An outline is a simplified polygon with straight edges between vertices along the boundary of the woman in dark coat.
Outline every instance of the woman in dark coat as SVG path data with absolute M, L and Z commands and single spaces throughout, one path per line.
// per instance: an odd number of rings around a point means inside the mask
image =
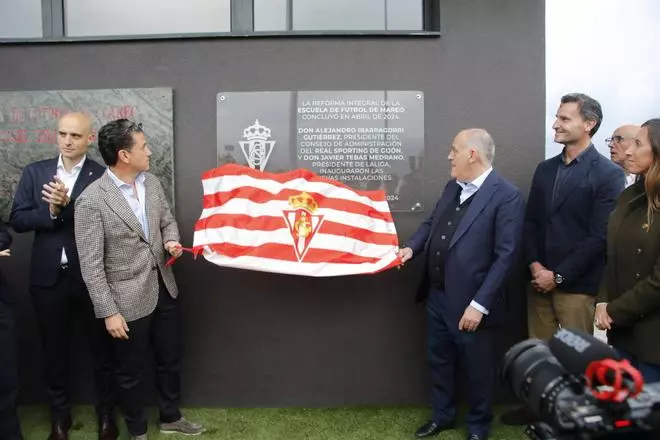
M 629 172 L 639 175 L 638 181 L 623 191 L 608 222 L 607 267 L 598 297 L 595 318 L 595 327 L 608 331 L 608 341 L 625 358 L 641 371 L 646 383 L 660 381 L 660 119 L 652 119 L 643 124 L 630 148 L 626 152 Z

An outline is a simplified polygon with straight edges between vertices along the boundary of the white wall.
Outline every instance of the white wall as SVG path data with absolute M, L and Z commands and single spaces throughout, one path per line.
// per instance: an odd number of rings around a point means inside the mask
M 231 23 L 230 10 L 230 0 L 69 0 L 65 0 L 65 13 L 66 35 L 75 37 L 82 36 L 132 35 L 189 33 L 229 32 Z
M 0 38 L 39 38 L 43 36 L 42 25 L 42 7 L 41 0 L 0 0 Z
M 352 31 L 409 30 L 418 31 L 422 29 L 422 0 L 291 0 L 293 11 L 292 15 L 293 21 L 292 25 L 294 31 Z M 254 0 L 255 31 L 286 31 L 287 5 L 288 0 Z
M 641 123 L 653 117 L 660 117 L 660 19 L 660 0 L 546 0 L 546 157 L 554 156 L 561 151 L 562 146 L 553 142 L 552 123 L 562 95 L 571 92 L 583 92 L 598 100 L 603 108 L 604 118 L 603 123 L 594 138 L 594 144 L 601 153 L 609 157 L 609 150 L 604 141 L 618 126 L 629 123 Z

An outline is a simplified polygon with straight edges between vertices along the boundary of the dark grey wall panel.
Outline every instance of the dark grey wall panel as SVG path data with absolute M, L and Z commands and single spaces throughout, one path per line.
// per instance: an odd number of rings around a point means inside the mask
M 536 164 L 544 157 L 544 3 L 526 0 L 443 0 L 441 6 L 442 38 L 298 38 L 155 41 L 0 46 L 0 90 L 174 87 L 176 210 L 185 245 L 192 242 L 192 228 L 201 208 L 200 173 L 215 164 L 216 147 L 215 98 L 218 91 L 300 90 L 420 90 L 425 93 L 426 169 L 426 206 L 432 206 L 448 178 L 447 152 L 453 137 L 459 129 L 477 126 L 490 130 L 497 144 L 495 166 L 526 193 Z M 363 404 L 410 404 L 427 402 L 428 388 L 424 340 L 424 308 L 413 302 L 419 266 L 412 265 L 375 276 L 332 279 L 311 279 L 224 269 L 186 257 L 175 267 L 183 296 L 185 352 L 184 397 L 186 404 L 230 406 L 309 406 Z M 25 402 L 44 401 L 39 340 L 27 287 L 27 269 L 31 236 L 19 236 L 10 259 L 1 269 L 12 277 L 20 314 L 22 397 Z M 510 324 L 500 340 L 502 350 L 525 335 L 523 281 L 517 278 L 509 293 Z M 89 401 L 88 357 L 79 340 L 74 358 L 78 400 Z M 424 218 L 423 214 L 395 214 L 402 242 L 406 240 Z

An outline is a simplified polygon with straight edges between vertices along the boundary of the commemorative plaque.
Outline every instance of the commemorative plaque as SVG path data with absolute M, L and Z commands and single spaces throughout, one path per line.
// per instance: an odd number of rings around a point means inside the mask
M 342 182 L 356 189 L 381 189 L 385 191 L 392 211 L 423 211 L 424 121 L 424 93 L 417 91 L 289 91 L 285 92 L 230 92 L 217 94 L 217 146 L 218 164 L 239 163 L 262 171 L 281 172 L 299 168 L 305 168 L 321 176 Z

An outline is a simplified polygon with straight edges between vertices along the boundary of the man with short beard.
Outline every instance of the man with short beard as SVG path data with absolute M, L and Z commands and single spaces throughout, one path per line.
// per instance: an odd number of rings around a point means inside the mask
M 531 277 L 528 295 L 528 325 L 530 337 L 548 341 L 559 327 L 579 330 L 592 334 L 596 293 L 604 271 L 606 255 L 606 233 L 608 218 L 615 205 L 615 200 L 624 187 L 625 177 L 623 169 L 598 153 L 591 141 L 602 121 L 602 108 L 596 100 L 584 94 L 575 93 L 563 96 L 552 128 L 555 132 L 554 141 L 565 146 L 560 154 L 539 164 L 534 175 L 525 214 L 524 240 L 525 255 Z

